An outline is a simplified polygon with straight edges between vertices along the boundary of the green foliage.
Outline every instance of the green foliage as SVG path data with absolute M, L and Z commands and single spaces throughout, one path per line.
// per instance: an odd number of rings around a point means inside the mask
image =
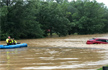
M 92 1 L 88 0 L 78 0 L 76 1 L 74 0 L 70 2 L 67 1 L 69 0 L 45 0 L 24 0 L 26 1 L 20 0 L 0 0 L 0 23 L 1 21 L 0 27 L 0 31 L 1 39 L 7 39 L 5 38 L 9 35 L 13 37 L 18 39 L 23 38 L 39 38 L 44 37 L 48 35 L 49 32 L 52 37 L 53 32 L 60 36 L 65 36 L 68 34 L 85 34 L 102 33 L 106 33 L 108 30 L 108 8 L 106 7 L 105 7 L 103 3 L 99 3 L 95 0 Z M 49 30 L 51 31 L 48 31 Z
M 101 67 L 100 69 L 96 69 L 99 70 L 103 70 Z
M 103 67 L 98 69 L 96 70 L 103 70 Z M 104 67 L 108 67 L 108 65 L 106 66 L 104 66 Z
M 40 27 L 40 24 L 36 21 L 36 17 L 35 15 L 37 11 L 35 7 L 36 6 L 31 5 L 34 3 L 32 2 L 31 1 L 26 4 L 23 3 L 23 1 L 17 1 L 15 5 L 13 6 L 9 6 L 7 7 L 8 11 L 7 15 L 6 15 L 0 19 L 2 20 L 1 22 L 3 23 L 1 24 L 2 28 L 1 26 L 2 34 L 3 34 L 2 37 L 3 38 L 8 35 L 12 36 L 13 37 L 18 39 L 19 38 L 36 38 L 43 37 L 43 33 Z
M 4 6 L 0 8 L 0 17 L 5 16 L 8 12 L 7 8 L 8 7 Z
M 42 29 L 44 30 L 44 35 L 45 33 L 46 37 L 48 32 L 46 32 L 49 28 L 50 30 L 50 34 L 51 36 L 53 32 L 57 33 L 59 36 L 63 35 L 67 35 L 69 21 L 66 17 L 65 19 L 65 15 L 63 10 L 59 4 L 58 3 L 50 2 L 52 3 L 42 2 L 42 4 L 40 8 L 40 11 L 39 11 L 37 19 L 38 19 L 39 23 L 43 24 L 42 25 Z
M 75 1 L 71 2 L 71 4 L 75 9 L 76 7 L 76 12 L 72 14 L 72 17 L 71 22 L 72 20 L 75 24 L 75 25 L 72 29 L 76 31 L 73 31 L 73 33 L 77 31 L 79 34 L 86 34 L 93 33 L 97 33 L 101 31 L 103 31 L 101 30 L 105 27 L 104 20 L 106 20 L 102 17 L 104 17 L 104 13 L 105 9 L 104 11 L 104 5 L 101 3 L 97 3 L 96 1 L 82 0 L 84 1 L 80 0 Z

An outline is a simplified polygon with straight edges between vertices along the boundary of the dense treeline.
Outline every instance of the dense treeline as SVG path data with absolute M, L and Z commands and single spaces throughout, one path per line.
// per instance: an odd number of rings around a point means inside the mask
M 47 1 L 41 0 L 4 0 L 0 0 L 0 30 L 1 40 L 6 39 L 6 37 L 10 35 L 11 36 L 18 39 L 23 38 L 39 38 L 46 37 L 49 32 L 51 36 L 53 32 L 60 36 L 65 36 L 69 34 L 87 34 L 102 33 L 106 33 L 108 30 L 108 9 L 103 3 L 99 3 L 95 0 L 94 1 L 86 0 L 80 0 L 68 2 L 68 0 L 45 0 Z

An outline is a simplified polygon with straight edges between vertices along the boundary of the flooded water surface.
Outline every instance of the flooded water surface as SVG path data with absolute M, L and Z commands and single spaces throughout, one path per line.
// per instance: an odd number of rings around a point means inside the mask
M 58 38 L 52 38 L 38 39 L 34 39 L 18 40 L 19 41 L 23 43 L 25 43 L 24 42 L 28 44 L 28 47 L 26 48 L 7 49 L 0 49 L 0 70 L 95 70 L 105 65 L 108 65 L 108 50 L 106 46 L 108 46 L 107 44 L 93 45 L 86 45 L 86 40 L 87 40 L 93 37 L 93 35 L 89 35 L 85 36 L 81 35 L 82 36 L 70 36 Z M 107 38 L 107 36 L 105 35 L 94 35 L 94 37 L 102 37 Z M 4 40 L 3 42 L 2 40 L 1 44 L 5 44 Z

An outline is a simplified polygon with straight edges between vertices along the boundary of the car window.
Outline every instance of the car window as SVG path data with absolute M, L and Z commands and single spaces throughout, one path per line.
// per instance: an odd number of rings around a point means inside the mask
M 108 42 L 108 40 L 105 41 Z
M 106 42 L 106 40 L 102 40 L 102 42 Z
M 95 40 L 97 41 L 101 41 L 101 39 L 97 39 L 99 40 Z
M 99 39 L 97 40 L 96 41 L 106 42 L 106 40 L 104 39 Z

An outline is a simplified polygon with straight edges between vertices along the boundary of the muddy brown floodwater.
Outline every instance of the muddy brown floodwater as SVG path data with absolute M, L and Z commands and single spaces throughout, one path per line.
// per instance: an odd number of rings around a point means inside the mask
M 17 40 L 22 43 L 27 43 L 29 47 L 25 48 L 7 49 L 0 49 L 0 70 L 95 70 L 105 65 L 108 65 L 108 44 L 97 44 L 89 45 L 85 44 L 88 39 L 95 38 L 108 38 L 108 34 L 97 34 L 93 35 L 74 35 L 63 37 L 46 38 L 42 39 L 33 39 Z M 5 44 L 5 41 L 1 41 L 0 44 Z

